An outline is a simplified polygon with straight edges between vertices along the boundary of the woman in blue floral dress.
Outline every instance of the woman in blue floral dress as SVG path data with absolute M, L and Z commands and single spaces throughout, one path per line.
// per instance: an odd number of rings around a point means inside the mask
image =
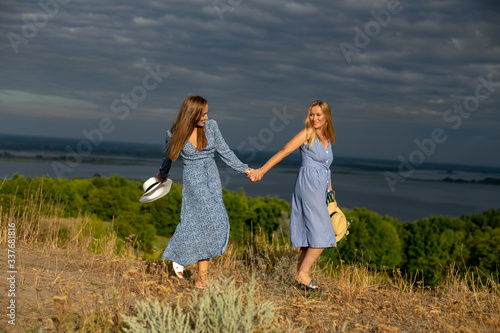
M 332 190 L 330 167 L 333 160 L 332 146 L 336 139 L 330 108 L 326 102 L 319 100 L 314 102 L 309 106 L 305 123 L 305 128 L 287 143 L 281 151 L 276 154 L 261 168 L 251 172 L 250 178 L 257 181 L 261 179 L 266 172 L 295 150 L 300 147 L 301 161 L 301 167 L 296 179 L 292 197 L 292 206 L 290 220 L 290 241 L 292 247 L 300 247 L 297 270 L 295 277 L 299 287 L 315 291 L 321 289 L 316 281 L 311 278 L 309 273 L 314 263 L 326 247 L 336 247 L 336 238 L 326 203 L 327 193 Z
M 207 118 L 208 106 L 207 101 L 199 96 L 189 96 L 184 102 L 170 131 L 167 131 L 166 155 L 164 158 L 157 177 L 160 182 L 165 180 L 168 176 L 172 162 L 180 156 L 184 165 L 182 177 L 182 196 L 181 219 L 163 254 L 162 260 L 168 259 L 181 265 L 188 265 L 198 262 L 198 276 L 194 287 L 203 288 L 208 284 L 207 276 L 209 264 L 209 259 L 223 254 L 227 246 L 229 235 L 229 221 L 222 197 L 222 188 L 219 173 L 214 158 L 214 153 L 217 152 L 224 162 L 237 172 L 248 174 L 251 170 L 248 165 L 241 162 L 230 149 L 224 140 L 220 132 L 216 121 Z

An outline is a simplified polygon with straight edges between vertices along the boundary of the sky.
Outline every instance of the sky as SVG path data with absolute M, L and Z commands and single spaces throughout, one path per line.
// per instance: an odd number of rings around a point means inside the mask
M 304 2 L 273 0 L 185 0 L 163 1 L 105 0 L 51 0 L 29 1 L 1 0 L 0 8 L 0 133 L 76 138 L 98 145 L 104 140 L 143 143 L 163 143 L 166 130 L 170 128 L 183 100 L 193 93 L 208 99 L 210 118 L 216 119 L 229 146 L 244 151 L 275 151 L 282 148 L 303 126 L 309 104 L 318 99 L 328 102 L 332 109 L 337 139 L 334 149 L 336 156 L 398 160 L 418 166 L 425 162 L 462 164 L 500 167 L 500 2 L 480 0 L 381 1 L 377 0 L 318 1 Z

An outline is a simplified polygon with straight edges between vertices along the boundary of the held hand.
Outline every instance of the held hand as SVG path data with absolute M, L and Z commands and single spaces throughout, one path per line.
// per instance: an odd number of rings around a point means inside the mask
M 157 179 L 160 183 L 164 181 L 166 179 L 162 178 L 162 177 L 159 172 L 156 177 Z
M 333 204 L 333 205 L 336 209 L 337 205 L 337 203 L 335 197 L 335 191 L 334 191 L 331 189 L 330 188 L 327 194 L 327 197 L 326 202 L 327 200 L 327 205 Z
M 252 170 L 253 171 L 255 170 L 251 168 L 249 168 L 245 171 L 245 175 L 249 178 L 248 179 L 252 181 L 251 174 Z
M 257 170 L 252 170 L 249 175 L 249 177 L 252 182 L 257 182 L 261 180 L 264 174 L 261 169 L 255 169 Z
M 255 169 L 251 169 L 253 170 L 249 173 L 248 177 L 252 182 L 256 182 L 260 180 L 257 178 L 256 171 Z
M 248 168 L 246 172 L 245 172 L 250 181 L 254 182 L 258 181 L 256 175 L 256 170 L 254 169 L 249 168 L 249 170 Z

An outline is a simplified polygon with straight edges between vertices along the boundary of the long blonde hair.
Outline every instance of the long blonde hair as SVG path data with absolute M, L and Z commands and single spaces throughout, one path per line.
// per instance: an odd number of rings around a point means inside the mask
M 308 131 L 308 136 L 306 140 L 306 144 L 308 144 L 310 148 L 314 142 L 317 138 L 317 134 L 312 125 L 310 119 L 310 113 L 312 108 L 316 106 L 320 107 L 323 113 L 326 118 L 326 122 L 323 128 L 323 136 L 327 138 L 332 145 L 336 142 L 336 136 L 333 124 L 331 109 L 327 102 L 321 100 L 317 100 L 310 104 L 308 109 L 307 114 L 305 121 L 305 126 Z
M 207 100 L 205 98 L 195 95 L 191 95 L 185 99 L 180 109 L 177 117 L 171 128 L 172 137 L 168 141 L 165 148 L 169 158 L 174 161 L 178 158 L 180 152 L 186 143 L 195 128 L 196 124 L 201 120 L 205 108 L 207 104 Z M 209 144 L 205 135 L 204 127 L 197 127 L 197 138 L 196 151 L 200 151 Z

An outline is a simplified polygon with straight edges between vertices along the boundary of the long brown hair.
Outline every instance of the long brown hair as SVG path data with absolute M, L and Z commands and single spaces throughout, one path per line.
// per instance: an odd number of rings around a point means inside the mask
M 310 147 L 314 142 L 317 138 L 316 132 L 313 127 L 310 120 L 309 116 L 312 108 L 316 106 L 320 107 L 323 113 L 326 118 L 326 122 L 323 128 L 323 136 L 329 140 L 332 145 L 336 142 L 336 136 L 333 124 L 331 109 L 327 102 L 320 100 L 316 100 L 309 106 L 305 122 L 305 126 L 310 134 L 306 141 L 309 146 Z
M 165 148 L 169 158 L 174 161 L 178 158 L 179 154 L 195 128 L 196 124 L 201 120 L 205 108 L 207 104 L 207 100 L 205 98 L 195 95 L 191 95 L 185 99 L 180 109 L 177 117 L 171 128 L 172 137 L 168 141 Z M 196 151 L 200 151 L 209 144 L 205 135 L 204 127 L 197 127 L 197 138 Z

